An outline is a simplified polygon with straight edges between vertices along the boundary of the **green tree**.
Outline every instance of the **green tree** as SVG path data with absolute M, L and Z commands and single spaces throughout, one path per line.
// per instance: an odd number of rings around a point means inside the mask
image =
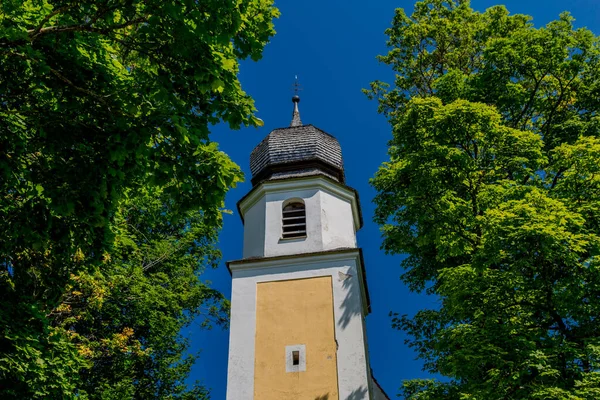
M 480 13 L 471 10 L 468 1 L 429 0 L 418 2 L 411 17 L 398 8 L 391 27 L 387 30 L 389 53 L 379 58 L 397 73 L 393 86 L 373 81 L 368 95 L 379 100 L 379 109 L 390 121 L 393 133 L 389 151 L 390 160 L 382 165 L 372 182 L 377 191 L 376 221 L 383 226 L 383 248 L 389 253 L 407 253 L 402 279 L 412 289 L 438 296 L 440 308 L 421 310 L 414 316 L 394 314 L 393 325 L 409 334 L 408 344 L 416 350 L 427 371 L 443 375 L 445 380 L 415 380 L 404 382 L 403 396 L 414 399 L 595 399 L 600 398 L 600 261 L 599 256 L 600 212 L 600 47 L 598 38 L 586 29 L 573 29 L 573 18 L 566 13 L 544 27 L 534 27 L 529 16 L 511 15 L 501 5 Z
M 196 357 L 184 355 L 188 348 L 187 339 L 181 335 L 182 328 L 203 320 L 206 329 L 214 323 L 222 325 L 227 323 L 229 303 L 220 294 L 210 288 L 198 278 L 205 266 L 216 267 L 221 254 L 216 247 L 220 220 L 215 223 L 196 210 L 190 211 L 176 221 L 171 218 L 169 198 L 162 195 L 165 190 L 145 189 L 140 193 L 122 202 L 118 208 L 114 224 L 116 234 L 115 243 L 111 253 L 105 253 L 102 265 L 94 270 L 74 276 L 58 307 L 50 313 L 51 323 L 74 343 L 80 355 L 86 362 L 79 371 L 80 381 L 75 388 L 78 398 L 101 399 L 208 399 L 207 391 L 199 384 L 188 390 L 184 382 Z
M 131 197 L 159 189 L 167 219 L 175 226 L 193 210 L 200 210 L 205 227 L 218 228 L 224 195 L 242 177 L 239 168 L 209 140 L 209 126 L 224 121 L 234 128 L 262 123 L 254 115 L 253 100 L 243 91 L 237 78 L 239 59 L 259 59 L 263 48 L 274 33 L 272 19 L 279 14 L 272 0 L 224 0 L 142 1 L 106 0 L 90 2 L 49 0 L 5 0 L 0 7 L 0 233 L 0 388 L 17 398 L 60 398 L 73 396 L 81 368 L 89 363 L 52 317 L 74 279 L 95 275 L 105 267 L 105 258 L 117 250 L 119 208 Z M 118 274 L 112 269 L 101 275 Z

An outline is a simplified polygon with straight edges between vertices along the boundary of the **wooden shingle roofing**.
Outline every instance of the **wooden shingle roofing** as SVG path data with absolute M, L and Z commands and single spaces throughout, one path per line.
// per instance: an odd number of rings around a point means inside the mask
M 340 144 L 333 136 L 312 125 L 299 125 L 274 130 L 254 148 L 250 156 L 250 167 L 254 184 L 268 178 L 276 172 L 281 178 L 281 171 L 297 174 L 310 170 L 321 170 L 325 174 L 343 183 L 344 178 L 343 169 L 343 162 Z

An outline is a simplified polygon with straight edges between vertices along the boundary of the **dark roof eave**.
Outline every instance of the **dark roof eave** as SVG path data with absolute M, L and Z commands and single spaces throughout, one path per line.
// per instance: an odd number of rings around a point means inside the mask
M 271 164 L 262 169 L 257 175 L 251 178 L 251 182 L 254 187 L 263 181 L 268 180 L 274 174 L 284 172 L 301 171 L 304 169 L 308 169 L 313 168 L 321 171 L 325 174 L 336 178 L 338 182 L 344 183 L 345 181 L 344 170 L 332 164 L 317 158 L 308 158 L 306 159 L 286 162 L 282 162 Z

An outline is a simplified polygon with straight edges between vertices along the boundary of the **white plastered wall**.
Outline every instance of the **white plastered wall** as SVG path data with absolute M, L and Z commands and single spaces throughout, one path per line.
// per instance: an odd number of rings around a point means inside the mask
M 332 276 L 335 328 L 335 334 L 338 345 L 337 364 L 340 399 L 369 399 L 370 377 L 366 351 L 366 341 L 363 322 L 365 314 L 365 295 L 361 272 L 359 250 L 349 252 L 302 256 L 286 259 L 231 263 L 232 277 L 232 300 L 227 392 L 227 400 L 252 400 L 254 393 L 254 352 L 256 325 L 256 287 L 259 282 L 265 282 L 327 276 Z
M 340 185 L 329 181 L 321 177 L 316 177 L 309 179 L 278 182 L 267 182 L 254 189 L 249 196 L 239 204 L 244 220 L 244 243 L 243 258 L 266 257 L 316 252 L 342 248 L 353 248 L 357 247 L 356 234 L 358 227 L 358 204 L 353 192 Z M 301 199 L 305 204 L 306 210 L 307 234 L 305 238 L 289 239 L 282 239 L 282 208 L 285 201 L 291 199 Z
M 351 202 L 336 195 L 324 190 L 320 197 L 322 237 L 322 246 L 324 250 L 347 247 L 357 247 L 356 234 L 352 214 Z
M 253 257 L 264 257 L 265 229 L 265 218 L 266 212 L 265 201 L 265 197 L 261 197 L 252 207 L 247 210 L 245 217 L 244 239 L 243 246 L 243 254 L 244 258 Z
M 266 197 L 266 222 L 264 249 L 264 256 L 268 257 L 313 252 L 322 250 L 322 230 L 321 219 L 317 217 L 320 213 L 321 205 L 321 191 L 317 189 L 307 189 L 303 190 L 293 190 L 285 191 L 267 192 Z M 306 227 L 307 233 L 305 238 L 291 239 L 282 239 L 282 210 L 284 202 L 289 199 L 300 199 L 304 201 L 306 213 Z M 250 225 L 247 229 L 253 229 Z

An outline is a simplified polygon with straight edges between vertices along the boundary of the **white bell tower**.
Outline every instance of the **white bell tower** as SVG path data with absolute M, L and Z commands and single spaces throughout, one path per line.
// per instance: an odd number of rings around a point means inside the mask
M 344 173 L 340 145 L 334 137 L 311 125 L 302 125 L 298 108 L 299 96 L 293 96 L 294 110 L 290 127 L 273 130 L 254 150 L 250 157 L 253 188 L 237 205 L 244 224 L 243 259 L 227 262 L 232 278 L 231 316 L 227 400 L 333 400 L 388 399 L 372 377 L 369 364 L 364 320 L 370 310 L 362 253 L 357 246 L 356 231 L 363 225 L 357 192 L 344 184 Z

